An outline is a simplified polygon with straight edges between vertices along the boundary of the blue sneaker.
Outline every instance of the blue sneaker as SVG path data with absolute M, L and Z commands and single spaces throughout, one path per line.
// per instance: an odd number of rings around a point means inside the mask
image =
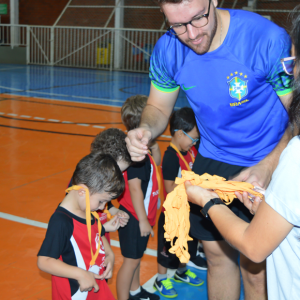
M 178 294 L 174 288 L 170 278 L 167 278 L 167 279 L 159 281 L 156 279 L 154 283 L 154 289 L 158 291 L 163 297 L 170 298 L 174 298 L 178 296 Z
M 175 272 L 173 280 L 176 282 L 183 282 L 193 286 L 199 286 L 203 285 L 204 281 L 200 279 L 197 275 L 188 269 L 185 273 L 181 274 L 179 274 L 176 272 Z

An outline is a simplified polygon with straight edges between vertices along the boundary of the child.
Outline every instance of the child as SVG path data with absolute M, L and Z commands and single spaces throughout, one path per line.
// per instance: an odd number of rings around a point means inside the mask
M 112 156 L 115 160 L 120 168 L 122 172 L 126 170 L 131 163 L 131 159 L 127 149 L 125 140 L 126 134 L 121 130 L 117 128 L 110 128 L 103 131 L 96 136 L 93 141 L 89 150 L 93 153 L 97 153 L 108 154 Z M 109 201 L 107 204 L 107 209 L 111 215 L 115 215 L 111 220 L 107 222 L 107 214 L 99 212 L 100 218 L 102 224 L 105 229 L 105 237 L 109 240 L 109 233 L 117 230 L 120 226 L 124 226 L 127 224 L 129 217 L 125 212 L 123 212 L 117 208 Z M 72 186 L 72 179 L 69 184 L 69 187 Z
M 125 141 L 126 135 L 123 131 L 117 128 L 110 128 L 103 131 L 96 136 L 92 143 L 90 148 L 91 152 L 94 152 L 106 154 L 110 154 L 115 160 L 123 173 L 130 165 L 131 163 L 131 158 L 128 152 Z M 126 213 L 117 208 L 109 201 L 107 204 L 107 209 L 111 215 L 116 216 L 111 220 L 103 224 L 106 232 L 106 237 L 109 233 L 108 232 L 116 231 L 120 226 L 123 227 L 128 223 L 129 217 Z
M 160 164 L 160 151 L 158 145 L 154 142 L 150 147 L 153 156 L 147 155 L 144 161 L 131 166 L 123 174 L 125 181 L 125 189 L 124 193 L 119 199 L 120 205 L 120 209 L 128 213 L 130 217 L 127 227 L 119 228 L 119 236 L 121 252 L 124 258 L 123 263 L 117 275 L 117 290 L 118 300 L 139 299 L 157 300 L 161 298 L 154 294 L 149 293 L 140 286 L 140 280 L 139 276 L 140 270 L 140 262 L 147 245 L 150 233 L 153 237 L 154 235 L 152 228 L 155 224 L 158 198 L 159 193 L 158 188 L 157 169 L 156 165 Z M 122 120 L 128 131 L 138 127 L 140 122 L 141 115 L 147 101 L 147 96 L 137 95 L 127 99 L 122 107 L 121 112 Z
M 171 142 L 164 155 L 162 165 L 164 184 L 164 188 L 165 196 L 172 191 L 176 187 L 175 180 L 176 177 L 181 177 L 181 170 L 191 170 L 197 153 L 197 151 L 194 146 L 199 139 L 199 135 L 194 114 L 191 108 L 184 107 L 174 112 L 170 119 L 170 130 L 172 138 Z M 171 247 L 170 242 L 167 242 L 164 237 L 164 230 L 165 216 L 163 207 L 158 223 L 158 248 L 157 252 L 158 270 L 158 275 L 154 283 L 154 287 L 163 297 L 173 298 L 179 296 L 171 283 L 173 282 L 167 277 L 167 268 L 173 269 L 177 269 L 173 279 L 178 282 L 185 282 L 194 286 L 199 286 L 204 283 L 196 274 L 187 269 L 186 264 L 180 263 L 175 254 L 172 254 L 168 251 Z M 194 239 L 193 241 L 188 242 L 189 250 L 193 260 L 196 256 L 198 240 Z M 201 260 L 200 264 L 200 268 L 207 269 L 205 260 L 199 256 L 196 260 Z
M 38 254 L 38 266 L 42 271 L 52 274 L 52 299 L 88 299 L 110 300 L 114 299 L 104 279 L 112 277 L 112 269 L 114 261 L 114 255 L 108 243 L 101 230 L 101 224 L 96 210 L 103 209 L 106 203 L 112 199 L 117 197 L 124 191 L 124 180 L 121 172 L 115 160 L 109 155 L 91 153 L 83 158 L 77 165 L 72 178 L 74 185 L 67 190 L 67 194 L 50 219 L 45 239 Z

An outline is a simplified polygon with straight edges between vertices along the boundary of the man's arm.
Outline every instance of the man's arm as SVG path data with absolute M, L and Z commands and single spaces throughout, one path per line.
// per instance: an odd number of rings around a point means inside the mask
M 282 152 L 290 141 L 292 137 L 292 132 L 290 127 L 288 126 L 284 134 L 279 142 L 275 148 L 262 160 L 257 164 L 244 170 L 237 176 L 233 178 L 233 180 L 240 181 L 246 181 L 250 183 L 254 182 L 258 183 L 260 187 L 266 189 L 269 184 L 271 180 L 272 175 L 278 164 L 279 158 Z M 292 97 L 292 93 L 284 96 L 279 97 L 282 103 L 287 110 L 291 103 Z M 241 200 L 243 199 L 242 196 L 237 197 Z
M 160 135 L 164 131 L 167 126 L 169 118 L 171 114 L 177 98 L 180 89 L 170 93 L 166 93 L 158 90 L 151 84 L 149 99 L 148 97 L 147 105 L 143 111 L 141 119 L 140 127 L 136 129 L 129 131 L 126 139 L 127 147 L 133 161 L 142 161 L 145 157 L 148 151 L 148 146 L 149 141 L 154 139 Z

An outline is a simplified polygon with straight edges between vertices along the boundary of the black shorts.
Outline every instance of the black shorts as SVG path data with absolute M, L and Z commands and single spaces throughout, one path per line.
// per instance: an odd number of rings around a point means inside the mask
M 119 237 L 121 252 L 124 257 L 134 259 L 138 259 L 142 258 L 145 251 L 147 247 L 147 244 L 149 239 L 149 235 L 146 237 L 141 237 L 139 225 L 139 221 L 124 207 L 120 205 L 119 209 L 125 212 L 129 215 L 130 219 L 125 227 L 121 227 L 118 229 Z
M 209 217 L 205 218 L 200 211 L 201 207 L 197 205 L 190 203 L 190 212 L 191 234 L 195 237 L 200 240 L 209 241 L 216 241 L 223 240 L 223 238 Z M 211 175 L 217 175 L 226 178 L 226 180 L 239 173 L 244 167 L 225 163 L 208 158 L 203 157 L 200 153 L 198 153 L 193 166 L 193 171 L 197 174 L 202 175 L 203 173 L 207 173 Z M 228 207 L 239 217 L 248 223 L 252 220 L 253 216 L 245 206 L 236 198 Z
M 157 236 L 158 240 L 157 258 L 157 262 L 161 265 L 166 268 L 173 269 L 177 269 L 179 265 L 180 262 L 178 258 L 175 254 L 172 254 L 168 251 L 171 247 L 171 243 L 166 241 L 164 237 L 164 235 L 165 231 L 163 227 L 165 223 L 165 216 L 163 212 L 161 212 L 158 222 Z M 188 244 L 188 249 L 192 259 L 196 257 L 198 241 L 197 239 L 193 239 L 193 241 L 189 241 Z

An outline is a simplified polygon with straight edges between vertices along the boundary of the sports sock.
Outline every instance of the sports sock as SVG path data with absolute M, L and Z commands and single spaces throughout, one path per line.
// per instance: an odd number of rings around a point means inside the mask
M 157 277 L 157 281 L 159 281 L 167 279 L 167 274 L 160 274 L 158 273 Z
M 184 267 L 178 268 L 176 272 L 178 275 L 181 275 L 187 271 L 187 267 L 186 266 Z
M 138 289 L 134 291 L 130 291 L 130 295 L 134 296 L 140 293 L 141 291 L 141 287 L 138 288 Z

